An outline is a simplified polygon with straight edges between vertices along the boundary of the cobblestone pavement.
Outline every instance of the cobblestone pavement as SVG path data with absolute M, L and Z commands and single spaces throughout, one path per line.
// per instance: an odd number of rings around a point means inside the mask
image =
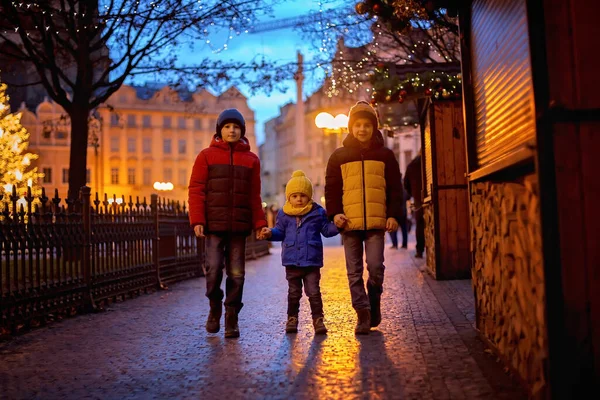
M 0 397 L 11 399 L 224 399 L 376 399 L 517 399 L 526 397 L 481 343 L 474 329 L 474 313 L 470 281 L 437 282 L 424 273 L 423 261 L 411 258 L 414 251 L 387 249 L 382 324 L 368 336 L 356 337 L 353 332 L 356 319 L 350 303 L 342 249 L 337 238 L 331 238 L 325 252 L 326 267 L 322 271 L 322 288 L 328 336 L 313 336 L 307 299 L 303 297 L 299 334 L 284 334 L 287 288 L 278 247 L 273 247 L 271 255 L 248 263 L 244 298 L 245 306 L 240 315 L 241 338 L 224 340 L 223 331 L 209 335 L 204 328 L 208 307 L 203 278 L 175 284 L 170 289 L 112 305 L 107 312 L 75 317 L 31 332 L 0 344 Z

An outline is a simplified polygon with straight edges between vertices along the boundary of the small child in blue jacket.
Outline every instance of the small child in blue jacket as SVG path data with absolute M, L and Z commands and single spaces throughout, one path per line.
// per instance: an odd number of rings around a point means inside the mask
M 282 241 L 282 263 L 286 269 L 286 278 L 288 282 L 288 317 L 286 325 L 286 333 L 297 333 L 298 325 L 298 318 L 303 282 L 305 292 L 309 300 L 313 321 L 313 326 L 316 334 L 326 334 L 327 330 L 324 321 L 323 306 L 320 288 L 320 269 L 323 265 L 323 246 L 321 234 L 327 237 L 332 237 L 340 233 L 334 223 L 328 221 L 325 210 L 312 200 L 312 183 L 305 175 L 303 171 L 298 170 L 293 173 L 286 186 L 286 203 L 278 213 L 276 225 L 264 236 L 272 241 Z

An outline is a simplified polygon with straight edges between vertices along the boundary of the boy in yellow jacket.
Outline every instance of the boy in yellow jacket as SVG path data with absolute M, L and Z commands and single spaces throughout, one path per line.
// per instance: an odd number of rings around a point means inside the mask
M 371 327 L 377 327 L 381 321 L 380 300 L 383 289 L 385 232 L 395 232 L 403 215 L 402 204 L 403 196 L 401 176 L 398 163 L 392 150 L 385 147 L 382 134 L 377 130 L 378 124 L 376 111 L 365 101 L 360 101 L 350 109 L 348 125 L 349 133 L 343 142 L 343 147 L 336 149 L 329 159 L 326 172 L 325 197 L 328 216 L 342 231 L 348 277 L 353 307 L 357 311 L 358 322 L 355 330 L 355 334 L 368 334 Z M 363 279 L 363 245 L 369 274 L 366 293 Z

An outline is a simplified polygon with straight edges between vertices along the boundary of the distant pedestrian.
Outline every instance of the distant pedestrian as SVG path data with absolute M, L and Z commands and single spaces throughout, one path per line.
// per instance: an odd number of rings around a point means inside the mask
M 222 313 L 222 300 L 224 296 L 221 286 L 224 264 L 227 275 L 225 305 L 225 338 L 239 337 L 238 314 L 243 306 L 242 297 L 245 275 L 245 255 L 246 237 L 255 230 L 258 238 L 268 230 L 260 195 L 261 186 L 259 158 L 250 149 L 249 141 L 245 138 L 246 125 L 242 115 L 237 109 L 226 109 L 217 117 L 216 132 L 209 147 L 199 153 L 194 163 L 189 186 L 189 219 L 196 236 L 206 238 L 205 255 L 206 294 L 210 302 L 210 310 L 206 324 L 206 330 L 211 333 L 220 331 L 220 320 Z
M 425 247 L 424 223 L 424 216 L 422 208 L 422 180 L 421 157 L 421 150 L 419 154 L 410 162 L 405 171 L 404 184 L 406 191 L 414 200 L 414 212 L 416 223 L 415 235 L 416 237 L 416 258 L 422 258 Z
M 325 210 L 312 200 L 313 189 L 311 181 L 306 177 L 303 171 L 298 170 L 293 173 L 286 186 L 286 203 L 278 214 L 276 225 L 272 230 L 264 236 L 273 241 L 282 241 L 282 263 L 286 270 L 286 278 L 288 282 L 288 300 L 286 332 L 291 333 L 297 332 L 298 326 L 298 318 L 303 285 L 310 304 L 314 330 L 316 334 L 325 334 L 327 330 L 324 321 L 323 304 L 320 289 L 320 269 L 323 265 L 323 245 L 321 236 L 332 237 L 339 233 L 338 228 L 332 223 L 328 221 Z
M 403 217 L 398 221 L 399 227 L 401 231 L 402 236 L 402 240 L 401 249 L 407 249 L 408 233 L 408 227 L 407 208 L 405 199 L 409 197 L 406 191 L 407 190 L 403 190 L 403 199 L 402 203 Z M 392 243 L 391 249 L 398 249 L 398 240 L 397 231 L 393 231 L 389 233 Z
M 379 325 L 381 321 L 380 300 L 383 291 L 385 232 L 397 231 L 399 221 L 402 217 L 402 184 L 398 163 L 393 152 L 384 146 L 383 136 L 378 129 L 378 121 L 376 112 L 366 101 L 360 101 L 350 109 L 348 127 L 350 132 L 343 142 L 343 146 L 335 150 L 329 159 L 326 172 L 325 195 L 328 215 L 342 232 L 348 278 L 353 307 L 356 311 L 358 320 L 355 330 L 355 334 L 368 334 L 371 328 Z M 366 263 L 369 274 L 366 293 L 363 278 L 363 245 L 366 253 Z

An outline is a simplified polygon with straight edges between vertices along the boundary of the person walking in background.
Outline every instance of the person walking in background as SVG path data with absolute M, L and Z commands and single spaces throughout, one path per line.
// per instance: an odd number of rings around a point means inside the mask
M 405 171 L 404 184 L 406 191 L 414 200 L 414 210 L 416 222 L 415 237 L 416 235 L 416 258 L 422 258 L 425 247 L 424 224 L 425 224 L 422 206 L 422 180 L 421 157 L 421 149 L 417 156 L 410 162 Z
M 294 172 L 285 189 L 286 199 L 283 209 L 279 211 L 276 226 L 264 236 L 271 241 L 282 241 L 282 263 L 286 270 L 286 278 L 288 282 L 288 302 L 287 321 L 285 329 L 287 333 L 295 333 L 298 329 L 298 319 L 303 283 L 305 292 L 309 300 L 315 334 L 326 334 L 327 330 L 324 321 L 323 304 L 320 289 L 320 270 L 323 266 L 323 245 L 321 236 L 332 237 L 339 233 L 338 228 L 332 223 L 328 221 L 325 210 L 312 200 L 313 189 L 311 181 L 306 177 L 303 171 L 299 170 Z
M 353 307 L 356 311 L 358 320 L 355 330 L 355 334 L 368 334 L 371 328 L 379 325 L 381 321 L 381 311 L 380 304 L 384 278 L 384 262 L 385 232 L 392 232 L 398 229 L 398 221 L 402 219 L 402 182 L 398 163 L 392 150 L 384 146 L 383 136 L 378 129 L 378 121 L 376 112 L 370 104 L 364 101 L 359 101 L 350 109 L 348 125 L 349 133 L 343 142 L 343 146 L 335 150 L 329 159 L 326 171 L 325 196 L 328 216 L 342 232 L 348 278 Z M 364 269 L 363 258 L 365 252 L 368 274 L 367 293 L 364 286 L 363 273 Z
M 406 200 L 410 197 L 403 187 L 403 199 L 402 204 L 403 212 L 403 216 L 400 221 L 398 221 L 402 236 L 402 240 L 401 249 L 407 249 L 408 233 L 408 220 L 407 213 Z M 397 231 L 389 232 L 392 243 L 391 249 L 398 249 L 398 240 Z
M 205 237 L 205 252 L 206 256 L 205 271 L 207 289 L 206 294 L 210 302 L 210 309 L 205 329 L 210 333 L 217 333 L 220 329 L 223 293 L 221 287 L 224 264 L 226 269 L 225 326 L 225 338 L 239 337 L 238 314 L 243 306 L 242 297 L 245 278 L 245 249 L 247 236 L 255 229 L 258 238 L 268 231 L 260 194 L 261 189 L 260 166 L 259 158 L 250 149 L 249 143 L 245 137 L 245 121 L 241 113 L 235 109 L 226 109 L 218 116 L 215 134 L 209 147 L 199 153 L 194 164 L 189 185 L 189 220 L 197 237 Z

